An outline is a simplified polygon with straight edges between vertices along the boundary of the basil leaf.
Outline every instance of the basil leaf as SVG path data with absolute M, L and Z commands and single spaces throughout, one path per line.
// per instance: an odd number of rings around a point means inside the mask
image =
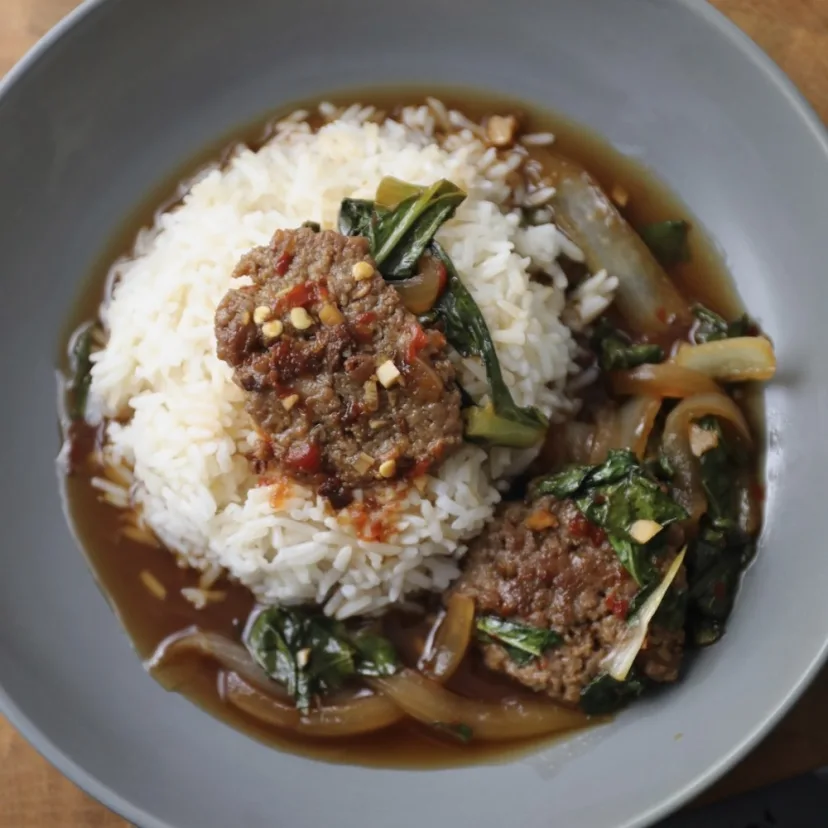
M 449 257 L 438 243 L 432 241 L 431 252 L 444 263 L 447 274 L 446 288 L 432 311 L 436 319 L 442 322 L 447 341 L 464 357 L 477 356 L 482 359 L 490 386 L 491 409 L 473 407 L 467 410 L 466 419 L 467 424 L 466 433 L 470 439 L 483 439 L 492 444 L 516 447 L 530 447 L 543 440 L 549 422 L 540 411 L 532 407 L 520 407 L 515 403 L 503 377 L 498 357 L 487 325 L 478 306 L 461 280 Z
M 520 665 L 524 665 L 541 656 L 548 650 L 561 644 L 564 639 L 554 630 L 541 628 L 506 620 L 493 615 L 479 617 L 476 621 L 476 627 L 478 631 L 502 646 L 506 649 L 513 661 Z
M 616 712 L 624 707 L 632 700 L 640 696 L 646 689 L 646 683 L 632 671 L 624 682 L 617 681 L 607 674 L 602 674 L 589 683 L 580 693 L 580 707 L 587 715 L 606 715 Z
M 698 321 L 693 331 L 693 340 L 697 344 L 750 335 L 752 323 L 748 315 L 744 314 L 736 320 L 729 323 L 720 315 L 700 304 L 696 304 L 693 308 L 693 312 Z
M 366 200 L 350 199 L 344 199 L 341 204 L 338 220 L 338 229 L 341 235 L 370 237 L 372 230 L 372 221 L 374 213 L 374 203 Z
M 653 520 L 663 527 L 686 518 L 687 512 L 669 496 L 664 486 L 654 479 L 629 450 L 611 450 L 605 463 L 595 466 L 575 466 L 535 482 L 531 489 L 531 497 L 537 497 L 544 494 L 572 498 L 586 518 L 606 532 L 608 540 L 624 566 L 641 586 L 647 586 L 657 580 L 658 573 L 652 559 L 663 550 L 663 531 L 646 544 L 637 543 L 629 534 L 630 527 L 638 520 Z
M 664 359 L 664 351 L 660 346 L 652 344 L 634 344 L 627 335 L 611 326 L 606 320 L 601 320 L 596 326 L 592 339 L 593 347 L 597 353 L 600 367 L 605 371 L 618 370 L 627 370 L 646 363 L 661 363 Z
M 386 279 L 396 279 L 410 277 L 414 273 L 417 263 L 429 245 L 440 226 L 453 216 L 456 209 L 466 198 L 466 194 L 450 181 L 442 179 L 428 188 L 420 190 L 387 212 L 376 221 L 372 245 L 373 254 L 377 267 Z
M 394 675 L 398 667 L 397 655 L 392 644 L 382 636 L 367 631 L 350 638 L 357 652 L 357 662 L 356 669 L 358 674 L 364 676 L 380 677 Z
M 690 227 L 689 223 L 683 220 L 668 220 L 647 225 L 640 229 L 640 236 L 657 260 L 664 266 L 668 266 L 688 261 L 690 257 L 688 242 L 688 238 Z
M 390 676 L 397 670 L 397 659 L 392 644 L 380 636 L 365 631 L 351 635 L 342 623 L 302 608 L 271 607 L 261 611 L 256 617 L 245 638 L 245 644 L 255 660 L 272 679 L 284 685 L 300 710 L 308 710 L 314 698 L 337 688 L 354 676 Z

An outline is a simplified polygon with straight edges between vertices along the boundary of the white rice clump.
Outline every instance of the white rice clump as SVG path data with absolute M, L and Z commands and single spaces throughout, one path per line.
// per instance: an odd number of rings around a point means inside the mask
M 466 542 L 482 530 L 500 497 L 494 482 L 528 459 L 500 448 L 489 455 L 467 443 L 420 485 L 389 485 L 371 495 L 385 504 L 368 517 L 383 529 L 379 542 L 359 526 L 364 510 L 359 492 L 355 504 L 338 514 L 303 486 L 254 476 L 247 458 L 257 439 L 230 368 L 215 356 L 214 311 L 233 281 L 229 277 L 242 253 L 268 242 L 277 228 L 292 228 L 309 219 L 334 228 L 343 197 L 371 197 L 383 175 L 427 185 L 446 177 L 467 191 L 469 197 L 438 235 L 488 322 L 508 385 L 519 405 L 534 405 L 554 416 L 571 406 L 561 389 L 566 378 L 576 372 L 570 331 L 560 321 L 567 279 L 554 261 L 567 243 L 552 223 L 521 230 L 517 212 L 504 213 L 501 205 L 511 194 L 504 180 L 517 162 L 496 154 L 467 126 L 439 143 L 432 137 L 433 117 L 425 107 L 407 109 L 401 121 L 367 122 L 372 111 L 353 107 L 314 133 L 299 113 L 280 124 L 273 138 L 257 152 L 240 147 L 226 165 L 200 174 L 177 207 L 158 215 L 154 228 L 140 232 L 132 256 L 114 265 L 111 298 L 101 312 L 107 345 L 93 357 L 90 409 L 95 417 L 108 419 L 104 462 L 130 477 L 128 490 L 101 479 L 107 500 L 134 508 L 143 525 L 190 566 L 213 573 L 220 567 L 266 603 L 317 602 L 338 618 L 376 611 L 419 590 L 444 590 L 456 576 Z M 462 384 L 476 397 L 486 393 L 485 373 L 478 360 L 457 358 Z M 551 287 L 529 280 L 533 266 L 554 276 Z

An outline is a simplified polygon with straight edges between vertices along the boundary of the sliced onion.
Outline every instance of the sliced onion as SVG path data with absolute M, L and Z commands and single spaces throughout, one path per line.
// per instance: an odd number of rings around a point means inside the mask
M 772 344 L 767 338 L 759 336 L 749 336 L 714 341 L 696 345 L 685 345 L 680 348 L 675 357 L 675 363 L 680 366 L 697 371 L 721 382 L 765 381 L 772 378 L 776 370 L 776 359 Z
M 701 372 L 672 363 L 668 363 L 642 365 L 627 371 L 617 371 L 610 374 L 613 391 L 621 395 L 645 395 L 662 398 L 683 398 L 703 393 L 714 393 L 722 391 L 714 380 Z
M 756 536 L 761 526 L 761 516 L 762 512 L 761 505 L 753 490 L 754 482 L 750 473 L 745 470 L 740 473 L 735 481 L 736 493 L 736 502 L 738 506 L 738 523 L 741 531 L 750 537 Z
M 707 510 L 707 500 L 702 486 L 698 459 L 693 455 L 690 444 L 690 426 L 694 421 L 706 416 L 713 416 L 728 422 L 734 427 L 738 435 L 749 447 L 752 443 L 749 427 L 740 409 L 731 399 L 722 393 L 707 393 L 693 396 L 681 401 L 671 412 L 667 418 L 662 439 L 662 451 L 674 472 L 673 483 L 675 499 L 688 511 L 694 522 Z
M 593 465 L 601 463 L 607 459 L 608 451 L 616 445 L 617 417 L 616 412 L 610 408 L 602 408 L 596 415 L 596 424 L 589 456 L 589 463 Z
M 380 695 L 375 694 L 357 697 L 347 701 L 326 705 L 301 714 L 287 696 L 281 697 L 275 693 L 265 693 L 232 672 L 226 682 L 225 697 L 228 702 L 244 712 L 260 721 L 280 728 L 293 730 L 307 736 L 337 738 L 359 735 L 383 729 L 400 721 L 405 715 L 393 702 Z
M 147 667 L 160 682 L 168 689 L 174 690 L 178 683 L 177 679 L 176 662 L 181 656 L 198 655 L 211 658 L 218 662 L 225 670 L 239 674 L 249 683 L 269 694 L 277 686 L 255 662 L 243 646 L 233 642 L 220 634 L 191 628 L 183 633 L 177 634 L 162 642 L 147 663 Z
M 445 265 L 437 259 L 429 255 L 423 255 L 418 264 L 418 273 L 410 278 L 394 281 L 393 284 L 400 296 L 407 310 L 416 315 L 423 314 L 431 310 L 444 289 L 447 277 Z
M 430 649 L 420 668 L 425 675 L 444 684 L 456 671 L 464 658 L 471 639 L 475 612 L 475 604 L 473 598 L 455 592 L 448 601 L 446 612 L 436 632 Z
M 629 449 L 641 460 L 644 458 L 650 436 L 661 406 L 661 400 L 653 397 L 643 396 L 637 396 L 629 399 L 619 408 L 615 418 L 615 431 L 610 448 Z
M 463 724 L 471 729 L 473 739 L 493 741 L 525 738 L 569 730 L 585 726 L 589 721 L 583 713 L 556 705 L 550 702 L 533 702 L 514 699 L 489 703 L 464 698 L 445 689 L 435 682 L 414 671 L 406 669 L 391 677 L 367 679 L 369 684 L 389 698 L 411 717 L 430 726 L 438 724 L 450 725 Z
M 660 584 L 652 593 L 629 622 L 624 633 L 613 649 L 603 660 L 601 666 L 611 677 L 621 682 L 625 681 L 633 664 L 645 641 L 650 623 L 682 565 L 686 551 L 686 547 L 680 551 L 671 564 Z
M 630 227 L 597 183 L 585 170 L 568 160 L 550 156 L 545 166 L 557 191 L 553 200 L 556 222 L 583 252 L 590 272 L 596 273 L 604 269 L 620 280 L 614 303 L 634 334 L 650 334 L 666 332 L 673 322 L 689 326 L 692 320 L 687 304 L 638 234 Z

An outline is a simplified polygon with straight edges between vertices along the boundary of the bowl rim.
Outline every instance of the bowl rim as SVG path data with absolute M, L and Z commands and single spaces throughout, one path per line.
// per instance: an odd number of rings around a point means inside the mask
M 795 680 L 786 696 L 779 701 L 774 709 L 713 765 L 619 828 L 643 828 L 674 812 L 700 794 L 744 758 L 786 715 L 828 661 L 828 640 L 825 640 L 805 671 Z M 100 781 L 41 731 L 37 724 L 22 712 L 0 682 L 0 712 L 23 738 L 48 762 L 81 790 L 120 817 L 141 828 L 181 828 L 162 820 L 136 805 Z M 673 0 L 697 15 L 717 33 L 721 35 L 753 65 L 776 88 L 823 151 L 828 164 L 828 128 L 801 91 L 772 58 L 736 24 L 707 0 Z M 109 0 L 84 0 L 41 37 L 0 80 L 0 103 L 26 74 L 31 71 L 52 46 L 111 1 Z

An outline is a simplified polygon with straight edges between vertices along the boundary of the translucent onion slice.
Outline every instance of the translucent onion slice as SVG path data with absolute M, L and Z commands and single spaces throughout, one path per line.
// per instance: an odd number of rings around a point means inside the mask
M 767 338 L 759 336 L 749 336 L 713 341 L 696 345 L 685 345 L 680 348 L 675 357 L 675 363 L 679 366 L 697 371 L 711 378 L 724 382 L 764 381 L 771 379 L 776 372 L 776 359 L 772 344 Z
M 651 433 L 662 404 L 660 399 L 648 396 L 635 396 L 626 401 L 618 410 L 615 419 L 615 431 L 611 447 L 621 449 L 630 449 L 640 460 L 644 458 Z
M 461 697 L 445 689 L 435 682 L 414 671 L 406 669 L 391 677 L 366 679 L 369 685 L 389 698 L 411 717 L 427 725 L 465 725 L 471 729 L 472 739 L 494 741 L 525 738 L 580 728 L 589 723 L 585 714 L 547 702 L 536 702 L 514 699 L 488 703 Z
M 232 672 L 227 679 L 224 696 L 229 703 L 258 720 L 270 725 L 295 731 L 303 735 L 316 737 L 339 738 L 364 734 L 386 728 L 400 721 L 405 715 L 393 702 L 380 695 L 375 694 L 355 697 L 349 700 L 313 708 L 306 713 L 300 713 L 286 695 L 279 697 L 276 683 L 272 692 L 266 694 Z
M 182 656 L 197 655 L 214 659 L 226 670 L 242 676 L 246 681 L 267 693 L 276 685 L 256 663 L 244 647 L 215 632 L 208 632 L 192 628 L 184 632 L 171 637 L 162 642 L 148 661 L 146 666 L 162 685 L 170 690 L 175 690 L 179 683 L 179 673 L 176 664 Z
M 465 655 L 471 639 L 474 621 L 475 607 L 474 600 L 468 596 L 456 593 L 450 597 L 445 614 L 436 632 L 431 646 L 425 658 L 421 662 L 420 669 L 425 675 L 444 684 L 457 670 Z
M 698 459 L 693 455 L 690 444 L 690 427 L 693 422 L 705 416 L 713 416 L 732 424 L 739 437 L 749 446 L 753 445 L 749 427 L 741 411 L 735 403 L 723 393 L 706 393 L 687 398 L 678 403 L 667 418 L 662 438 L 662 452 L 674 471 L 673 484 L 675 498 L 689 513 L 692 520 L 697 521 L 707 509 L 707 501 L 702 485 Z
M 603 660 L 601 666 L 611 677 L 621 682 L 625 681 L 633 664 L 645 641 L 650 623 L 684 561 L 686 546 L 679 553 L 672 562 L 660 584 L 647 599 L 635 615 L 629 622 L 623 635 L 611 652 Z
M 616 446 L 617 418 L 616 412 L 610 408 L 603 408 L 596 415 L 596 424 L 592 437 L 592 441 L 589 456 L 589 464 L 593 465 L 602 463 L 607 459 L 608 451 Z
M 424 314 L 431 310 L 444 289 L 447 281 L 446 269 L 442 262 L 429 255 L 423 255 L 418 264 L 418 273 L 410 278 L 394 281 L 393 285 L 399 294 L 407 310 L 416 315 Z
M 598 184 L 585 170 L 570 161 L 551 156 L 545 166 L 556 192 L 553 202 L 556 222 L 581 249 L 591 272 L 606 270 L 620 280 L 614 303 L 634 334 L 650 334 L 666 332 L 673 321 L 689 326 L 692 320 L 688 306 L 644 242 L 624 219 Z
M 722 391 L 715 381 L 703 373 L 669 362 L 658 364 L 646 364 L 627 371 L 615 371 L 610 374 L 613 391 L 621 395 L 644 395 L 661 398 L 683 398 L 704 393 L 716 393 Z

